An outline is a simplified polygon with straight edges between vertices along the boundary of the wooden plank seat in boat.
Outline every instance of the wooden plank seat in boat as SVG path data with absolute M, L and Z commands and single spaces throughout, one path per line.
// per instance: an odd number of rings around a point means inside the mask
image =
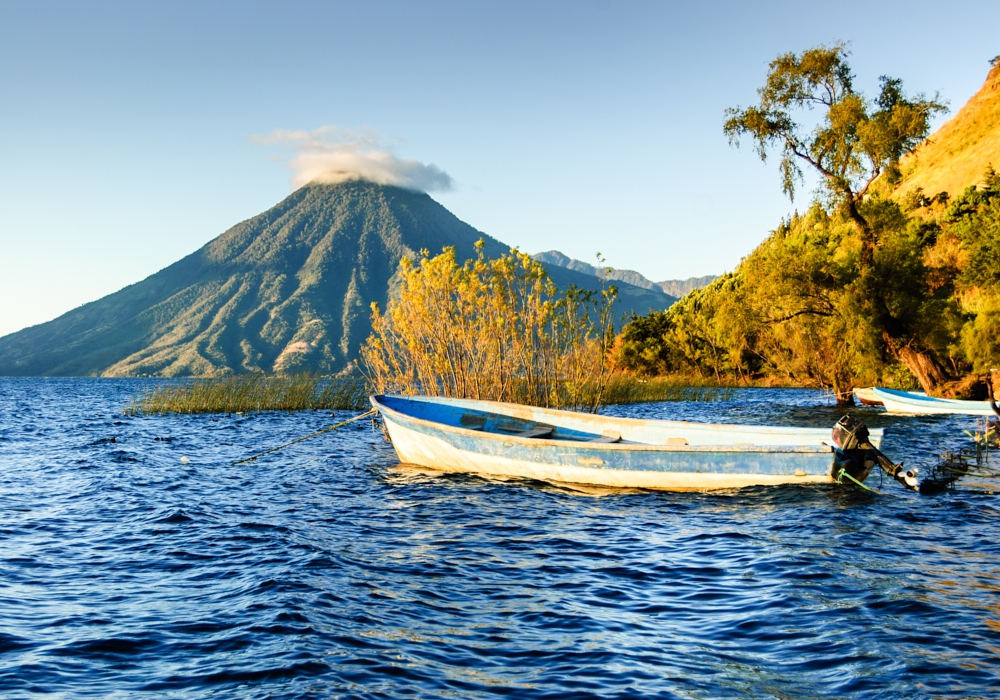
M 486 423 L 486 417 L 482 415 L 470 414 L 462 414 L 460 417 L 460 425 L 464 428 L 474 430 L 484 430 Z
M 507 423 L 503 423 L 496 426 L 497 431 L 523 438 L 547 438 L 552 436 L 555 431 L 555 426 L 544 424 L 538 424 L 530 428 L 526 428 L 522 425 Z M 601 435 L 589 438 L 573 437 L 566 437 L 571 440 L 599 443 L 616 443 L 622 440 L 621 434 L 614 430 L 604 430 Z M 485 416 L 470 414 L 463 414 L 460 418 L 460 423 L 463 428 L 474 430 L 485 430 L 486 424 Z
M 507 424 L 497 425 L 497 430 L 519 437 L 528 438 L 545 438 L 551 436 L 555 430 L 555 426 L 540 424 L 532 428 L 525 429 L 521 426 Z
M 525 430 L 518 426 L 507 424 L 502 424 L 497 426 L 497 430 L 512 434 L 519 437 L 530 438 L 547 438 L 552 436 L 555 431 L 555 426 L 540 424 L 532 428 Z M 579 437 L 575 436 L 571 437 L 567 436 L 562 439 L 596 443 L 615 443 L 621 441 L 622 437 L 618 431 L 612 430 L 606 430 L 599 436 L 588 438 Z

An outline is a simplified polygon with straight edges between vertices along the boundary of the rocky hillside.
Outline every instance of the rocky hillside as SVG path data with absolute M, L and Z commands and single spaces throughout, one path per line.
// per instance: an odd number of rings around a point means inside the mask
M 509 247 L 462 222 L 427 195 L 404 189 L 356 181 L 332 185 L 304 186 L 266 212 L 238 224 L 197 251 L 144 280 L 47 322 L 0 338 L 0 375 L 210 376 L 244 371 L 334 373 L 347 367 L 370 331 L 370 302 L 387 303 L 401 258 L 426 249 L 433 254 L 453 245 L 460 260 L 474 255 L 474 243 L 482 237 L 490 257 L 506 252 Z M 621 310 L 642 312 L 669 307 L 672 297 L 629 285 L 622 285 Z M 558 286 L 600 287 L 598 278 L 551 265 L 550 274 Z

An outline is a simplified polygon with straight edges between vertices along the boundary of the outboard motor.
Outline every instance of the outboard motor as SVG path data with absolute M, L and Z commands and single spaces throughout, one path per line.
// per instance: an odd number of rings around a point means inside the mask
M 859 482 L 863 480 L 877 463 L 884 472 L 907 488 L 916 490 L 918 486 L 916 469 L 905 470 L 902 464 L 895 464 L 870 443 L 868 429 L 862 422 L 850 415 L 844 415 L 834 427 L 832 433 L 833 441 L 838 451 L 838 466 L 844 469 L 846 473 Z

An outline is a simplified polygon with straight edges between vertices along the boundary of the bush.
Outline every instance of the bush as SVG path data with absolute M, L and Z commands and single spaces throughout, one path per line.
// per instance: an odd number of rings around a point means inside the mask
M 595 410 L 601 405 L 610 372 L 605 359 L 612 336 L 611 311 L 618 291 L 613 286 L 600 293 L 572 288 L 561 294 L 549 279 L 542 264 L 516 250 L 496 259 L 484 259 L 482 241 L 478 243 L 479 258 L 458 265 L 453 247 L 431 259 L 425 250 L 418 264 L 405 259 L 401 263 L 402 286 L 398 298 L 390 302 L 385 314 L 372 304 L 372 333 L 361 350 L 361 368 L 376 392 L 443 396 Z

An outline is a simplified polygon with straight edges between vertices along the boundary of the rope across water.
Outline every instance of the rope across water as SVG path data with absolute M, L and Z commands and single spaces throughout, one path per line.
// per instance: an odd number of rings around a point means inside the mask
M 313 433 L 247 458 L 232 462 L 230 466 L 234 466 L 253 461 L 261 457 L 319 435 L 336 429 L 345 425 L 372 415 L 377 412 L 374 408 L 364 413 L 329 427 L 320 430 Z

